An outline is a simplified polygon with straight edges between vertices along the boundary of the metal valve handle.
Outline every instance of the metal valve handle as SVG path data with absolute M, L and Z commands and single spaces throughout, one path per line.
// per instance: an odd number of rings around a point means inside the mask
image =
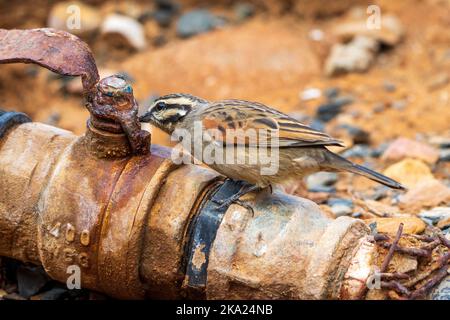
M 0 29 L 0 64 L 9 63 L 31 63 L 39 65 L 61 75 L 76 76 L 81 76 L 86 105 L 91 115 L 90 123 L 95 129 L 112 133 L 125 133 L 129 143 L 131 154 L 148 154 L 150 149 L 150 135 L 147 131 L 141 130 L 137 115 L 138 111 L 138 104 L 134 98 L 132 88 L 121 75 L 114 75 L 100 80 L 95 60 L 87 44 L 77 37 L 67 32 L 46 28 L 25 30 L 10 30 Z M 127 153 L 121 152 L 121 156 Z

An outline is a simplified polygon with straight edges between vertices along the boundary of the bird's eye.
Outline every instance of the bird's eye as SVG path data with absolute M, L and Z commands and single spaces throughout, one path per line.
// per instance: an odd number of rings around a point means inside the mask
M 160 111 L 166 108 L 166 104 L 163 102 L 158 102 L 155 107 L 155 111 Z

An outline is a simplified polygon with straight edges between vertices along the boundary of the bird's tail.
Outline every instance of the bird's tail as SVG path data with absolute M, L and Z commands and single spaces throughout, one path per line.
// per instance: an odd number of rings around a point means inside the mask
M 360 165 L 352 163 L 352 162 L 340 156 L 329 151 L 326 156 L 327 157 L 325 169 L 329 169 L 338 171 L 342 170 L 351 172 L 365 177 L 389 187 L 395 189 L 406 190 L 406 188 L 398 182 L 379 173 Z

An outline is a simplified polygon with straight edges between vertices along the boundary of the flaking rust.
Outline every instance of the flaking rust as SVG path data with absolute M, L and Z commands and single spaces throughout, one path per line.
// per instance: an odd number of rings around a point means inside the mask
M 11 63 L 34 63 L 61 75 L 72 76 L 81 76 L 87 108 L 91 114 L 90 123 L 92 128 L 99 129 L 93 134 L 88 134 L 86 140 L 94 154 L 100 157 L 122 157 L 130 154 L 148 154 L 150 149 L 150 135 L 147 131 L 141 130 L 137 116 L 138 110 L 138 105 L 133 95 L 132 88 L 122 76 L 116 75 L 100 80 L 95 60 L 88 46 L 77 37 L 69 33 L 48 28 L 26 30 L 8 30 L 0 29 L 0 64 Z M 120 141 L 119 146 L 115 145 L 112 151 L 108 147 L 110 140 L 119 141 L 121 133 L 126 136 L 125 142 Z

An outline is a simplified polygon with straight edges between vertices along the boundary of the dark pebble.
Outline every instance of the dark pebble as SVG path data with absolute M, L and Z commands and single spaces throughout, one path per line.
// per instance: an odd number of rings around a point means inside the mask
M 162 27 L 169 27 L 176 15 L 179 11 L 180 7 L 179 3 L 169 0 L 157 0 L 156 3 L 156 11 L 152 13 L 152 16 L 158 24 Z
M 383 84 L 384 89 L 388 92 L 394 92 L 396 89 L 396 85 L 388 81 L 385 81 Z
M 330 206 L 332 211 L 335 215 L 337 217 L 352 214 L 353 208 L 353 201 L 349 200 L 350 199 L 334 198 L 330 198 L 328 201 L 328 205 Z
M 397 110 L 404 110 L 407 105 L 407 101 L 405 100 L 396 100 L 398 101 L 394 101 L 391 103 L 391 107 Z
M 339 97 L 337 98 L 332 100 L 326 103 L 319 106 L 316 112 L 316 117 L 322 121 L 327 122 L 331 120 L 339 114 L 342 110 L 344 106 L 352 103 L 353 102 L 353 98 L 349 97 Z
M 370 155 L 375 158 L 379 158 L 385 151 L 389 146 L 390 144 L 389 142 L 386 142 L 382 143 L 377 147 L 371 150 L 371 151 Z
M 206 32 L 224 24 L 224 20 L 214 15 L 206 9 L 200 9 L 187 12 L 180 17 L 177 24 L 177 35 L 182 38 L 186 38 L 197 34 Z
M 328 98 L 326 99 L 331 100 L 335 98 L 339 95 L 339 88 L 335 87 L 329 87 L 324 90 L 324 95 Z
M 358 127 L 352 125 L 346 124 L 342 124 L 344 125 L 339 125 L 338 128 L 343 129 L 349 134 L 355 144 L 368 144 L 370 141 L 370 134 L 366 131 Z
M 370 157 L 372 149 L 368 146 L 364 144 L 358 144 L 349 149 L 344 151 L 342 154 L 343 157 L 348 158 L 363 158 Z
M 433 290 L 431 294 L 431 299 L 434 300 L 442 300 L 449 301 L 450 299 L 450 275 L 447 275 L 447 277 L 443 279 L 437 287 L 433 289 Z
M 389 195 L 390 190 L 388 187 L 384 186 L 377 186 L 374 192 L 369 198 L 376 201 L 381 200 L 385 198 Z
M 234 6 L 234 12 L 237 21 L 241 22 L 251 17 L 255 14 L 255 7 L 253 4 L 249 3 L 239 3 Z
M 373 107 L 373 112 L 375 113 L 379 113 L 383 112 L 386 108 L 386 105 L 384 103 L 380 102 L 376 103 Z
M 444 162 L 449 162 L 450 160 L 450 149 L 441 149 L 439 153 L 440 154 L 439 159 L 439 161 Z
M 159 10 L 155 12 L 154 12 L 152 16 L 158 24 L 160 26 L 164 28 L 166 28 L 170 26 L 174 17 L 172 13 L 168 11 L 163 10 Z
M 318 119 L 313 119 L 309 124 L 310 127 L 315 130 L 323 132 L 325 131 L 325 123 L 322 121 Z
M 312 192 L 334 192 L 336 188 L 332 187 L 337 181 L 338 177 L 337 173 L 329 172 L 317 172 L 319 173 L 312 174 L 307 177 L 306 182 L 308 190 Z
M 18 289 L 19 295 L 23 297 L 28 298 L 34 295 L 40 291 L 50 279 L 41 266 L 20 266 L 17 270 L 17 275 Z

